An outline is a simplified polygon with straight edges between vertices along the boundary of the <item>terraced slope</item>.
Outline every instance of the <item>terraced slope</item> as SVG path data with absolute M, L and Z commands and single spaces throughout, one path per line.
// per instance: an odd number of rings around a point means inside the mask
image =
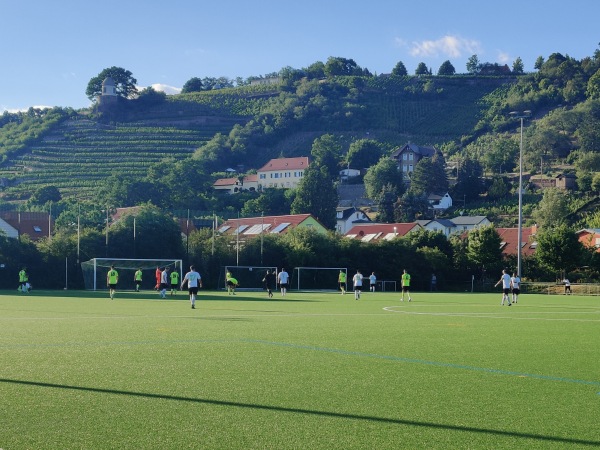
M 18 197 L 20 191 L 32 192 L 39 187 L 50 184 L 59 188 L 63 194 L 69 196 L 74 193 L 83 196 L 98 185 L 99 181 L 113 174 L 124 174 L 136 178 L 143 177 L 149 166 L 168 157 L 177 159 L 189 156 L 197 148 L 210 139 L 218 132 L 228 133 L 231 128 L 237 121 L 233 119 L 196 124 L 191 128 L 150 126 L 143 122 L 120 123 L 116 125 L 107 125 L 81 117 L 65 121 L 49 133 L 37 144 L 28 148 L 26 152 L 12 160 L 10 165 L 3 168 L 3 173 L 16 175 L 17 186 L 13 189 L 13 195 Z

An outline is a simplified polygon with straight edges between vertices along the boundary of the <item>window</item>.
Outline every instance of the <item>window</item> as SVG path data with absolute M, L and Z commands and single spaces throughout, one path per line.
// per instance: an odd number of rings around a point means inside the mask
M 224 225 L 226 226 L 222 226 L 218 231 L 220 233 L 222 233 L 230 229 L 231 227 L 232 226 Z
M 239 234 L 249 227 L 249 225 L 240 225 L 237 229 L 234 234 Z
M 414 159 L 414 155 L 413 153 L 409 153 L 408 156 L 409 161 L 413 161 Z
M 266 174 L 261 174 L 259 175 L 260 179 L 265 179 L 266 178 Z
M 401 167 L 403 168 L 403 172 L 407 172 L 408 168 L 409 167 L 405 164 Z
M 247 235 L 254 235 L 262 233 L 265 230 L 271 225 L 269 224 L 255 224 L 248 229 L 242 234 Z
M 408 156 L 405 152 L 402 156 L 402 158 L 405 162 L 408 158 Z
M 39 226 L 35 225 L 37 226 L 33 226 L 34 231 L 38 233 L 42 232 L 42 230 Z
M 291 224 L 289 223 L 282 223 L 278 225 L 272 230 L 271 229 L 271 233 L 279 233 L 289 226 Z

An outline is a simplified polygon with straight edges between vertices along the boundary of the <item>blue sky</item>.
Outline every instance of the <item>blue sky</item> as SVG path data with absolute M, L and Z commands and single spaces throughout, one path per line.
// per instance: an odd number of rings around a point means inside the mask
M 286 66 L 302 68 L 331 56 L 351 58 L 360 66 L 378 74 L 387 73 L 401 60 L 412 74 L 419 62 L 423 62 L 435 72 L 445 60 L 450 60 L 458 72 L 465 72 L 467 59 L 475 53 L 481 62 L 512 64 L 520 56 L 527 71 L 532 71 L 536 58 L 557 52 L 579 59 L 593 54 L 600 41 L 598 23 L 600 0 L 572 0 L 568 2 L 553 0 L 429 0 L 425 1 L 385 0 L 306 0 L 293 2 L 285 0 L 223 1 L 187 0 L 157 1 L 104 0 L 96 3 L 83 0 L 0 0 L 0 28 L 4 41 L 0 53 L 0 111 L 26 109 L 31 106 L 60 106 L 82 108 L 91 105 L 84 93 L 89 80 L 107 67 L 118 66 L 131 71 L 141 87 L 153 85 L 169 93 L 176 92 L 191 77 L 249 77 L 275 72 Z

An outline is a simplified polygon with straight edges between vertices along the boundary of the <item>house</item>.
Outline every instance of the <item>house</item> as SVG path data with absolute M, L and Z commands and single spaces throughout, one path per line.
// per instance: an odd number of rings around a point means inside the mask
M 347 168 L 348 169 L 344 169 L 339 172 L 340 180 L 345 181 L 351 178 L 357 177 L 361 175 L 361 171 L 357 169 L 353 169 Z
M 518 252 L 518 228 L 496 228 L 496 231 L 502 240 L 500 245 L 503 256 L 516 256 Z M 521 255 L 526 256 L 530 256 L 534 254 L 537 247 L 536 234 L 537 236 L 537 224 L 530 227 L 523 227 L 521 231 Z
M 456 226 L 451 220 L 447 219 L 434 219 L 432 220 L 417 220 L 416 222 L 425 230 L 435 232 L 439 232 L 448 237 L 456 230 Z
M 338 206 L 343 207 L 356 206 L 354 207 L 373 206 L 373 201 L 367 198 L 366 191 L 364 184 L 338 184 L 337 189 L 339 200 Z
M 387 224 L 375 223 L 354 225 L 344 236 L 345 238 L 360 240 L 364 242 L 373 242 L 383 240 L 391 240 L 397 237 L 401 237 L 418 230 L 422 229 L 421 225 L 415 222 L 410 223 L 393 223 Z
M 540 176 L 534 176 L 530 177 L 529 182 L 531 185 L 538 189 L 542 189 L 554 187 L 567 190 L 576 188 L 576 176 L 573 174 L 560 174 L 556 177 Z
M 284 158 L 272 159 L 257 171 L 258 180 L 257 183 L 259 189 L 268 188 L 296 188 L 303 178 L 305 171 L 309 164 L 309 157 L 295 157 L 293 158 Z
M 297 214 L 297 215 L 263 216 L 248 218 L 229 219 L 222 224 L 216 231 L 221 235 L 226 235 L 232 237 L 237 242 L 243 242 L 249 239 L 258 237 L 262 234 L 284 234 L 293 229 L 298 228 L 308 228 L 324 234 L 329 231 L 315 218 L 309 214 Z
M 336 207 L 336 219 L 337 221 L 336 228 L 339 234 L 345 234 L 355 224 L 360 223 L 371 222 L 368 216 L 361 210 L 355 207 Z
M 409 143 L 398 149 L 392 153 L 391 157 L 397 161 L 398 167 L 407 178 L 409 178 L 418 162 L 425 157 L 431 157 L 438 151 L 432 147 L 419 146 L 415 144 Z
M 0 214 L 0 219 L 9 226 L 5 229 L 7 236 L 17 238 L 23 235 L 28 235 L 32 241 L 36 241 L 45 237 L 49 237 L 54 227 L 54 219 L 46 212 L 31 212 L 5 211 Z M 13 230 L 16 230 L 16 236 Z
M 456 227 L 454 231 L 460 233 L 462 233 L 466 231 L 470 231 L 477 228 L 490 225 L 492 223 L 484 216 L 459 216 L 454 218 L 450 219 L 451 221 Z
M 596 228 L 591 228 L 587 229 L 583 229 L 576 232 L 579 241 L 587 248 L 595 248 L 596 252 L 600 252 L 600 229 Z
M 453 204 L 451 196 L 447 193 L 443 195 L 433 194 L 428 195 L 428 201 L 432 208 L 439 210 L 444 210 L 450 208 Z
M 252 174 L 241 177 L 219 178 L 213 184 L 213 189 L 226 193 L 231 194 L 243 191 L 256 191 L 258 188 L 258 174 Z

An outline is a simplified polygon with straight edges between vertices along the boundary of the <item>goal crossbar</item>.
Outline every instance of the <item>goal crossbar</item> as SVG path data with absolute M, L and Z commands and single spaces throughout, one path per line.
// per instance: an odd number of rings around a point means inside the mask
M 133 289 L 135 285 L 133 273 L 141 268 L 143 275 L 143 280 L 152 280 L 152 287 L 155 283 L 155 272 L 157 267 L 164 268 L 171 268 L 178 271 L 181 280 L 183 276 L 183 268 L 181 259 L 146 259 L 124 258 L 93 258 L 89 260 L 81 263 L 86 289 L 97 290 L 99 286 L 103 285 L 104 278 L 108 270 L 112 265 L 119 273 L 119 289 L 124 290 Z

